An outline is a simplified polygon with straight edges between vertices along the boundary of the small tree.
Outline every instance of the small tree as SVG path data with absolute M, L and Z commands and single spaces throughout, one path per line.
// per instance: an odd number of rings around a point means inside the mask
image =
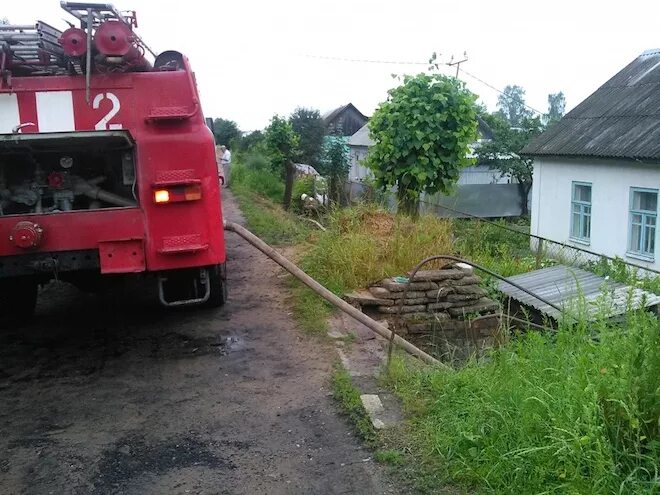
M 318 110 L 299 107 L 291 114 L 289 120 L 294 130 L 300 137 L 300 159 L 302 162 L 316 167 L 320 161 L 324 141 L 325 130 L 322 118 Z
M 522 120 L 517 128 L 512 128 L 506 120 L 498 113 L 495 114 L 485 114 L 481 117 L 490 125 L 495 138 L 490 142 L 485 143 L 477 149 L 478 160 L 480 164 L 488 165 L 500 171 L 503 176 L 508 175 L 516 180 L 518 187 L 521 205 L 521 211 L 523 215 L 528 215 L 528 197 L 532 186 L 533 160 L 526 157 L 522 157 L 518 154 L 526 144 L 543 130 L 539 117 L 529 117 Z
M 546 126 L 550 126 L 560 120 L 564 114 L 565 110 L 566 102 L 564 94 L 560 91 L 559 93 L 551 94 L 548 95 L 548 113 L 544 115 L 544 119 Z
M 285 180 L 285 188 L 283 201 L 283 205 L 286 210 L 290 209 L 295 171 L 294 161 L 299 154 L 299 136 L 295 132 L 289 122 L 275 114 L 265 132 L 265 140 L 267 148 L 273 168 L 284 176 Z
M 529 118 L 533 115 L 531 110 L 526 107 L 525 100 L 525 91 L 521 86 L 513 85 L 507 85 L 502 93 L 498 97 L 497 105 L 499 114 L 509 123 L 511 127 L 520 127 L 525 119 Z
M 421 74 L 414 76 L 405 76 L 401 85 L 389 91 L 389 98 L 377 108 L 369 124 L 370 134 L 375 143 L 370 149 L 366 161 L 367 166 L 373 170 L 377 186 L 385 190 L 396 185 L 400 211 L 416 216 L 418 212 L 418 204 L 421 193 L 433 194 L 437 192 L 449 193 L 458 180 L 460 169 L 473 162 L 468 158 L 469 146 L 477 138 L 477 125 L 474 95 L 465 89 L 464 84 L 457 79 L 437 74 Z
M 348 146 L 346 137 L 334 136 L 327 136 L 324 141 L 323 152 L 321 163 L 320 172 L 329 179 L 329 189 L 328 193 L 331 201 L 340 201 L 340 191 L 341 181 L 346 178 L 350 167 L 350 151 Z

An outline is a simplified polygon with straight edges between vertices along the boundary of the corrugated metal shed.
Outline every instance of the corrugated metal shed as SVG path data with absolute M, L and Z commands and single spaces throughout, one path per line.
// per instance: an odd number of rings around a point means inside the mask
M 549 129 L 537 137 L 522 150 L 522 154 L 545 156 L 589 156 L 605 158 L 619 158 L 660 160 L 660 49 L 645 51 Z
M 660 303 L 660 296 L 646 291 L 606 279 L 584 270 L 560 265 L 547 268 L 511 277 L 510 280 L 551 302 L 570 314 L 585 312 L 592 319 L 604 314 L 610 317 L 623 314 L 629 309 L 654 306 Z M 513 299 L 525 305 L 530 306 L 555 319 L 560 316 L 560 312 L 532 296 L 501 280 L 499 290 Z

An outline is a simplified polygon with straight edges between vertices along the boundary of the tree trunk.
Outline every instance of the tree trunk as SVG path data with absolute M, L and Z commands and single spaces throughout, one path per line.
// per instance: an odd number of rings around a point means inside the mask
M 341 178 L 337 175 L 332 174 L 329 179 L 328 189 L 330 202 L 332 203 L 342 205 L 342 190 L 343 184 Z
M 399 186 L 398 193 L 398 213 L 410 216 L 411 218 L 416 219 L 419 217 L 419 202 L 417 197 L 408 190 Z
M 295 168 L 293 162 L 288 162 L 286 168 L 285 184 L 285 188 L 283 202 L 283 206 L 285 210 L 289 210 L 291 204 L 294 178 L 295 174 Z
M 528 216 L 529 212 L 528 207 L 528 197 L 532 186 L 532 182 L 518 182 L 518 188 L 520 197 L 521 207 L 521 216 Z

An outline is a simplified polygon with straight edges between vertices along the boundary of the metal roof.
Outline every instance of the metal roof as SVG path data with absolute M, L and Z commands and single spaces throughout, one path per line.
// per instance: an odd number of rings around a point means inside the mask
M 545 156 L 589 156 L 607 158 L 615 158 L 660 160 L 660 49 L 645 51 L 559 121 L 524 147 L 521 154 Z
M 373 145 L 374 141 L 369 137 L 369 133 L 368 124 L 366 124 L 361 128 L 349 138 L 348 143 L 349 146 L 361 146 L 368 147 Z
M 660 304 L 660 296 L 641 289 L 615 282 L 581 269 L 558 265 L 511 277 L 510 280 L 540 296 L 571 314 L 586 314 L 592 320 L 604 314 L 610 317 L 623 314 L 628 310 Z M 505 282 L 501 281 L 498 289 L 508 296 L 525 305 L 530 306 L 555 319 L 562 315 L 559 311 Z
M 350 108 L 352 108 L 362 116 L 366 120 L 369 118 L 363 114 L 351 103 L 347 104 L 343 105 L 336 108 L 328 111 L 324 113 L 321 117 L 324 122 L 327 123 L 331 122 L 334 118 L 342 112 Z

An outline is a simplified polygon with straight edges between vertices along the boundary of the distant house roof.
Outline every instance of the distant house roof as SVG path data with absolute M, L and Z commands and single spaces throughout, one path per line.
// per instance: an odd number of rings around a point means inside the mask
M 327 133 L 334 134 L 349 136 L 354 133 L 368 121 L 368 117 L 362 114 L 352 103 L 348 103 L 335 109 L 325 113 L 322 117 Z
M 608 158 L 620 158 L 660 160 L 660 49 L 645 51 L 554 125 L 531 142 L 522 150 L 522 154 L 544 156 L 586 156 Z
M 352 103 L 348 103 L 348 104 L 340 106 L 323 114 L 322 119 L 326 122 L 330 122 L 341 113 L 351 108 L 357 112 L 366 120 L 368 120 L 368 117 L 361 113 Z
M 366 124 L 351 136 L 348 142 L 349 146 L 363 146 L 368 147 L 374 144 L 373 140 L 369 136 L 368 124 Z M 477 116 L 478 124 L 478 131 L 481 139 L 489 140 L 493 140 L 493 133 L 490 127 L 482 118 Z

